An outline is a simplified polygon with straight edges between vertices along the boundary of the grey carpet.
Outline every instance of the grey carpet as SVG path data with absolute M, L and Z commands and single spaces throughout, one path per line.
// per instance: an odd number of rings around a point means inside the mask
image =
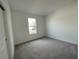
M 60 41 L 51 39 L 49 38 L 43 38 L 38 40 L 37 40 L 27 43 L 17 46 L 16 45 L 15 51 L 15 55 L 14 59 L 77 59 L 77 45 L 70 44 L 65 42 Z

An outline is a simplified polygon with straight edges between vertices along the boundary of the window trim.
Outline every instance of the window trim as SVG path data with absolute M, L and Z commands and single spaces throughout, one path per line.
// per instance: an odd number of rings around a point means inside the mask
M 30 35 L 37 34 L 37 19 L 36 18 L 28 17 L 28 24 L 29 33 Z M 35 19 L 35 26 L 30 26 L 29 23 L 29 19 Z M 31 27 L 35 27 L 35 33 L 31 33 L 32 30 L 29 29 Z

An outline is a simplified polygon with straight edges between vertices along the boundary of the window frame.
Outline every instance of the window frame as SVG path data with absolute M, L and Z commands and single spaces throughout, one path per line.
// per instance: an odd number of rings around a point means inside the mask
M 29 33 L 30 35 L 37 34 L 37 19 L 32 17 L 28 17 L 28 24 Z M 30 22 L 29 19 L 33 20 L 34 18 L 35 22 L 35 26 L 31 25 L 29 25 Z M 34 29 L 36 30 L 33 29 L 33 30 L 29 28 L 36 28 Z M 34 31 L 36 32 L 33 32 Z

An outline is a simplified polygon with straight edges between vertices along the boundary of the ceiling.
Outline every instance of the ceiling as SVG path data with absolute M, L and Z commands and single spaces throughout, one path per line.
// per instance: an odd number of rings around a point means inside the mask
M 70 4 L 74 2 L 76 0 L 8 0 L 9 3 L 11 8 L 15 10 L 23 11 L 24 12 L 38 15 L 47 15 L 52 12 L 53 12 L 58 9 Z

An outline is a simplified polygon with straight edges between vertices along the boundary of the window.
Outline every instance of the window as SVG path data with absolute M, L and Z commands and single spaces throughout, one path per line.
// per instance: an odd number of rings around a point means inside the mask
M 37 32 L 37 28 L 36 19 L 34 18 L 28 18 L 28 22 L 29 30 L 29 34 L 36 34 Z

